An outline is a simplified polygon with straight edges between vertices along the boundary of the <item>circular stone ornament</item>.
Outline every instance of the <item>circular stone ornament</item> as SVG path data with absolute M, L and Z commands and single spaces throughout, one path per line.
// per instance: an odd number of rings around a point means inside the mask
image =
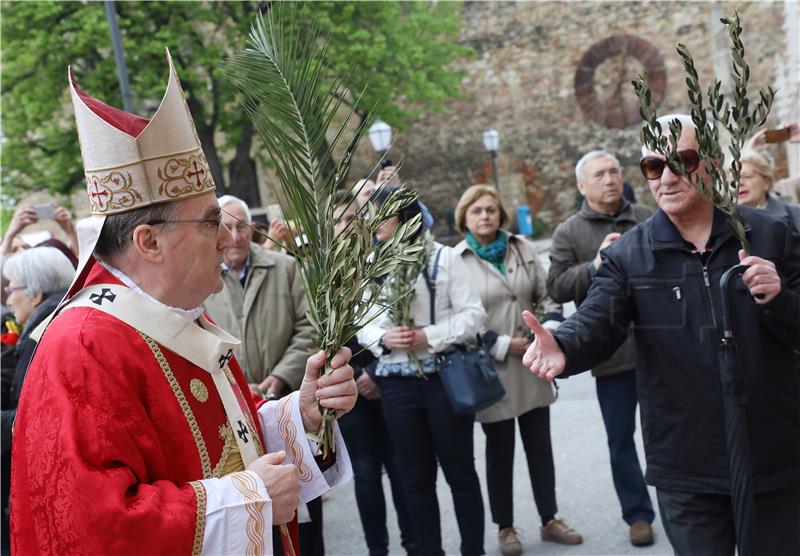
M 608 128 L 622 128 L 640 123 L 639 104 L 631 83 L 639 73 L 645 73 L 647 77 L 647 84 L 652 92 L 654 105 L 658 105 L 663 97 L 666 89 L 667 76 L 662 55 L 656 47 L 645 39 L 627 34 L 615 34 L 595 43 L 587 49 L 580 60 L 575 74 L 574 85 L 576 98 L 581 109 L 587 117 Z

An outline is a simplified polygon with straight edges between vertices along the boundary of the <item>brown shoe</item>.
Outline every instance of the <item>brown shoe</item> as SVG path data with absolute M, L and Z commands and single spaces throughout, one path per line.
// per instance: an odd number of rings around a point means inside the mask
M 650 523 L 643 521 L 637 521 L 630 526 L 629 537 L 630 541 L 633 546 L 648 546 L 654 544 L 654 535 Z
M 574 545 L 581 544 L 583 540 L 581 535 L 565 524 L 563 520 L 556 518 L 552 518 L 546 525 L 541 527 L 540 530 L 542 540 L 567 545 Z
M 519 556 L 523 553 L 523 548 L 518 536 L 517 530 L 511 526 L 500 530 L 498 534 L 499 545 L 502 556 Z

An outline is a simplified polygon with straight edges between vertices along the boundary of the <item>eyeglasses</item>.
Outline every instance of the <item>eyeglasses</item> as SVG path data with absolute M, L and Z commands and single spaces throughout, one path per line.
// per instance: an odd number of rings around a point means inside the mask
M 27 286 L 23 285 L 21 286 L 13 286 L 15 287 L 8 286 L 4 287 L 4 291 L 8 297 L 9 296 L 15 291 L 27 289 Z
M 655 180 L 661 178 L 664 169 L 667 165 L 673 173 L 677 175 L 681 172 L 678 168 L 674 168 L 665 160 L 656 156 L 646 156 L 640 160 L 640 168 L 645 178 L 649 180 Z M 682 162 L 686 172 L 690 174 L 694 172 L 698 169 L 700 161 L 700 157 L 697 151 L 691 149 L 678 151 L 678 155 Z
M 222 224 L 221 216 L 216 218 L 206 219 L 191 219 L 169 220 L 152 220 L 147 222 L 148 225 L 161 225 L 168 224 L 191 223 L 195 223 L 204 224 L 214 229 L 220 230 L 219 229 Z

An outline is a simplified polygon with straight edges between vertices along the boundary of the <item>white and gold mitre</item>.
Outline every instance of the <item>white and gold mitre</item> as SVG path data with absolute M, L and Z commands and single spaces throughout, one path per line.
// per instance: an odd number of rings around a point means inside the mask
M 70 67 L 69 79 L 91 211 L 95 215 L 107 215 L 125 212 L 150 205 L 191 197 L 215 190 L 215 186 L 168 49 L 166 53 L 169 66 L 169 79 L 166 91 L 159 107 L 152 119 L 148 120 L 109 106 L 79 90 Z

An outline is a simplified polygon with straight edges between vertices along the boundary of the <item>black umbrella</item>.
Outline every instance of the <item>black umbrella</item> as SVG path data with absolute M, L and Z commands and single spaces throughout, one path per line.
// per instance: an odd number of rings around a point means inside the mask
M 757 553 L 754 524 L 755 515 L 751 459 L 746 417 L 746 393 L 742 377 L 737 375 L 735 354 L 736 344 L 731 323 L 731 302 L 733 278 L 742 274 L 749 267 L 745 265 L 736 265 L 725 272 L 721 278 L 720 283 L 722 298 L 722 322 L 723 332 L 719 354 L 720 374 L 723 396 L 723 405 L 731 491 L 737 547 L 739 556 L 751 556 Z

